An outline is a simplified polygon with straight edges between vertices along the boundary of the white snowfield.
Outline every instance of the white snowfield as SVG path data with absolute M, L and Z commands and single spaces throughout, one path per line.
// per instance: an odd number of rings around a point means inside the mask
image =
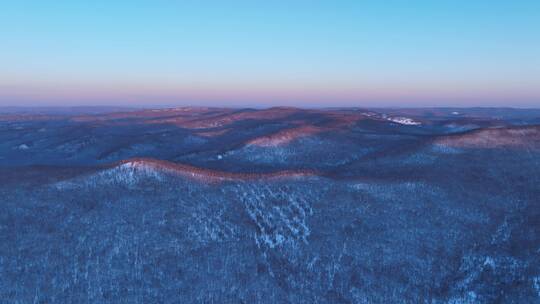
M 389 117 L 391 118 L 386 118 L 390 121 L 401 124 L 406 125 L 421 125 L 421 123 L 410 118 L 404 117 Z

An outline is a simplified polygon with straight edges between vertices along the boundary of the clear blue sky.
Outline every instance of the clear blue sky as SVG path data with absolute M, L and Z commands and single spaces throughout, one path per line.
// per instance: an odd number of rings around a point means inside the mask
M 0 105 L 205 105 L 260 106 L 275 105 L 308 106 L 342 105 L 359 106 L 540 106 L 540 1 L 458 1 L 293 1 L 21 1 L 2 2 L 0 13 Z

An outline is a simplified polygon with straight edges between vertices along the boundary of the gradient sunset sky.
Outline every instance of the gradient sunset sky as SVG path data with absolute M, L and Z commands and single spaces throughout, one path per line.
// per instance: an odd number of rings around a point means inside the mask
M 540 1 L 457 0 L 453 1 L 293 1 L 22 1 L 3 1 L 0 7 L 0 106 L 89 105 L 151 106 L 184 105 L 239 106 L 267 106 L 280 105 L 304 107 L 319 106 L 487 106 L 540 107 Z

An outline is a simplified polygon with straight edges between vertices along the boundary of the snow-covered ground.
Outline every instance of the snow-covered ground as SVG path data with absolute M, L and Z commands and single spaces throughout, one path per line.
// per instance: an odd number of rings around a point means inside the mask
M 421 125 L 421 122 L 416 121 L 410 118 L 404 117 L 388 117 L 390 118 L 386 118 L 390 121 L 404 125 Z

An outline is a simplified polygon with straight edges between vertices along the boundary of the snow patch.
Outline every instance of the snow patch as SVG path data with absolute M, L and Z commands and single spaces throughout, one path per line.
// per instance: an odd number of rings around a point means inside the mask
M 410 118 L 404 117 L 390 117 L 386 119 L 388 120 L 399 124 L 406 125 L 421 125 L 421 123 Z
M 536 276 L 538 277 L 533 278 L 533 287 L 535 290 L 539 298 L 540 296 L 540 276 Z
M 484 261 L 483 266 L 488 266 L 492 268 L 495 268 L 496 265 L 494 259 L 490 257 L 486 257 Z
M 307 224 L 308 218 L 313 214 L 310 199 L 295 194 L 288 187 L 282 187 L 275 189 L 266 186 L 262 187 L 246 187 L 237 192 L 241 194 L 241 199 L 249 216 L 257 227 L 255 237 L 255 241 L 258 247 L 266 247 L 271 249 L 298 242 L 307 243 L 311 232 Z

